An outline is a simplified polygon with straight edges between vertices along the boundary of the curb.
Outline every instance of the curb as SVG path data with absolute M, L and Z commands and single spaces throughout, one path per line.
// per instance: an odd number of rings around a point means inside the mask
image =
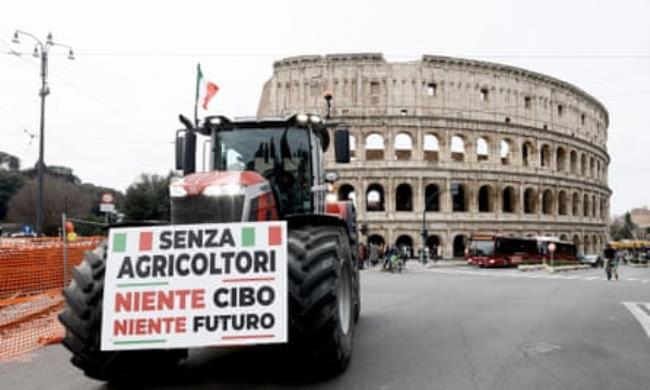
M 553 267 L 546 265 L 525 265 L 523 266 L 519 266 L 518 269 L 523 272 L 536 271 L 546 271 L 550 273 L 553 273 L 578 270 L 587 269 L 593 268 L 588 265 L 577 265 L 557 266 Z

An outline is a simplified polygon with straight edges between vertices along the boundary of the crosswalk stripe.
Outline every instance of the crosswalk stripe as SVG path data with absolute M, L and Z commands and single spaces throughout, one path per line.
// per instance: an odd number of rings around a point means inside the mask
M 602 276 L 563 275 L 555 274 L 549 274 L 533 272 L 517 272 L 509 271 L 499 272 L 499 270 L 484 270 L 480 271 L 456 269 L 427 269 L 427 271 L 440 274 L 491 277 L 507 277 L 516 278 L 539 279 L 564 280 L 602 281 L 607 281 L 606 277 Z M 649 279 L 630 278 L 620 279 L 631 282 L 650 283 Z
M 639 322 L 645 331 L 649 339 L 650 337 L 650 303 L 644 302 L 621 302 L 631 313 Z

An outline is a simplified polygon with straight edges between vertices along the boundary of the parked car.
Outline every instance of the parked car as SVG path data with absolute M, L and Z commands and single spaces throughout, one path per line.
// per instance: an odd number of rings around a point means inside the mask
M 599 255 L 594 254 L 592 255 L 579 255 L 578 258 L 582 264 L 589 265 L 592 267 L 602 267 L 603 265 L 603 260 L 601 256 Z

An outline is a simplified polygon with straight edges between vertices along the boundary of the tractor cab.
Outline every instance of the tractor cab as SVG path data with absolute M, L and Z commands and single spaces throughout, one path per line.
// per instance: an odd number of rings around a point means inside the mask
M 222 116 L 207 117 L 201 127 L 195 128 L 185 119 L 186 129 L 179 131 L 176 143 L 176 169 L 183 169 L 184 177 L 171 183 L 170 190 L 172 201 L 172 223 L 226 222 L 283 219 L 288 215 L 325 213 L 326 180 L 322 165 L 323 154 L 330 145 L 329 126 L 318 115 L 298 114 L 287 118 L 248 119 L 232 120 Z M 349 134 L 347 129 L 339 128 L 334 131 L 336 162 L 349 162 Z M 197 135 L 204 136 L 203 159 L 209 168 L 202 172 L 196 173 L 196 151 Z

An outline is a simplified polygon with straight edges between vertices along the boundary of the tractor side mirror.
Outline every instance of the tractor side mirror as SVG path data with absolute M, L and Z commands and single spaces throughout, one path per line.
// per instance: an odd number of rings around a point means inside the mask
M 335 131 L 335 159 L 336 163 L 350 163 L 350 137 L 348 129 L 339 129 Z
M 196 149 L 197 137 L 195 132 L 188 130 L 185 134 L 184 141 L 183 164 L 183 171 L 184 175 L 192 174 L 196 172 Z
M 179 132 L 177 132 L 175 143 L 175 170 L 183 170 L 184 160 L 185 138 L 179 135 Z

